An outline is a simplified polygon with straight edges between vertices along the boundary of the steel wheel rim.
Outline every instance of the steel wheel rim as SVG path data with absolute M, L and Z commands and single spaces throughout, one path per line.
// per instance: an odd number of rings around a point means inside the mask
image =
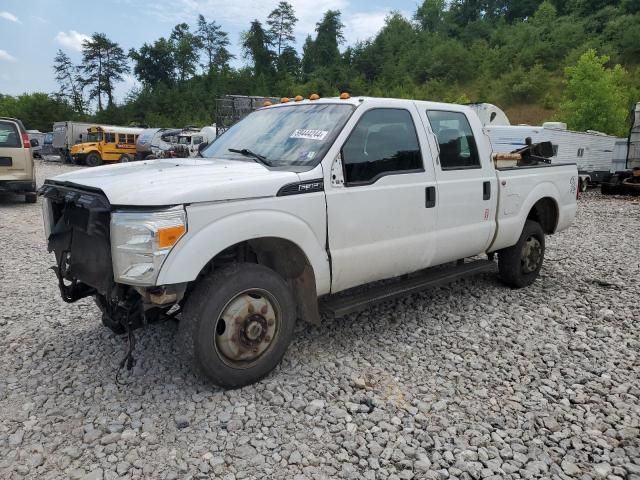
M 274 345 L 280 329 L 281 311 L 279 304 L 273 295 L 263 289 L 249 289 L 239 293 L 226 303 L 220 315 L 216 321 L 213 341 L 216 352 L 225 364 L 233 368 L 241 369 L 250 368 L 263 356 L 269 352 Z
M 542 243 L 534 236 L 529 236 L 525 242 L 521 257 L 521 265 L 524 273 L 530 273 L 536 271 L 540 266 L 542 262 Z

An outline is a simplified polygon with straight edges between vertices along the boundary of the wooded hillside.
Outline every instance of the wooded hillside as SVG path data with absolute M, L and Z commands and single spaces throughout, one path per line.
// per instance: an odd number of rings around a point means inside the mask
M 50 129 L 52 120 L 90 118 L 106 123 L 175 126 L 211 124 L 214 120 L 215 98 L 224 94 L 282 96 L 318 94 L 333 97 L 342 89 L 351 90 L 352 94 L 437 100 L 463 103 L 481 101 L 494 103 L 505 109 L 513 123 L 537 124 L 550 119 L 566 120 L 573 129 L 593 129 L 626 136 L 625 117 L 633 101 L 640 101 L 640 2 L 636 0 L 452 0 L 425 0 L 410 19 L 391 11 L 382 30 L 371 40 L 349 46 L 344 41 L 341 12 L 327 10 L 304 41 L 301 51 L 296 50 L 293 33 L 297 20 L 292 5 L 281 1 L 267 18 L 254 20 L 240 38 L 243 60 L 235 63 L 229 49 L 231 40 L 222 25 L 201 15 L 195 25 L 178 24 L 167 36 L 126 52 L 104 33 L 96 33 L 84 46 L 82 63 L 75 66 L 61 50 L 54 60 L 54 71 L 61 90 L 48 96 L 0 97 L 0 115 L 20 116 L 30 128 Z M 113 87 L 130 71 L 143 85 L 118 104 L 113 99 Z M 117 31 L 107 33 L 117 38 Z M 246 64 L 238 69 L 231 65 Z

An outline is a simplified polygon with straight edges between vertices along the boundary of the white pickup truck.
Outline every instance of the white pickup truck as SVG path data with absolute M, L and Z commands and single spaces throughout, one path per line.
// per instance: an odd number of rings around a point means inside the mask
M 152 320 L 156 312 L 178 313 L 186 351 L 191 352 L 196 366 L 218 385 L 235 388 L 260 380 L 280 362 L 291 339 L 296 318 L 319 323 L 321 308 L 338 316 L 392 297 L 490 269 L 496 252 L 499 275 L 510 287 L 524 287 L 535 281 L 543 262 L 546 236 L 570 227 L 575 217 L 578 173 L 575 164 L 536 164 L 497 169 L 477 115 L 465 106 L 421 101 L 369 98 L 333 98 L 281 103 L 258 110 L 228 130 L 202 152 L 203 158 L 153 160 L 75 171 L 47 180 L 41 189 L 49 250 L 55 253 L 60 291 L 66 302 L 92 295 L 102 311 L 103 323 L 121 334 Z M 374 282 L 373 287 L 348 290 Z

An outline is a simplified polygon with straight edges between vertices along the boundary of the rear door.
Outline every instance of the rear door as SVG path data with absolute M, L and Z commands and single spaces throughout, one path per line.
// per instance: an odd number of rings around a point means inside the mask
M 484 137 L 479 139 L 474 136 L 470 121 L 477 123 L 475 131 L 482 131 L 478 118 L 470 118 L 465 111 L 453 111 L 426 109 L 420 112 L 438 144 L 439 153 L 435 168 L 435 175 L 437 183 L 437 207 L 438 213 L 433 263 L 438 264 L 471 256 L 484 252 L 490 244 L 495 228 L 495 216 L 497 201 L 497 180 L 494 169 L 489 160 L 490 152 Z
M 28 180 L 31 176 L 31 157 L 29 147 L 24 147 L 22 142 L 20 126 L 16 122 L 6 119 L 0 119 L 0 180 Z
M 345 129 L 351 133 L 341 146 L 340 159 L 333 162 L 333 169 L 340 169 L 343 180 L 336 182 L 334 174 L 325 184 L 328 218 L 328 231 L 332 265 L 332 291 L 337 292 L 354 286 L 419 270 L 429 265 L 433 251 L 433 237 L 437 211 L 428 194 L 435 194 L 432 154 L 416 108 L 411 102 L 399 102 L 395 108 L 388 102 L 368 100 L 366 106 L 359 107 Z

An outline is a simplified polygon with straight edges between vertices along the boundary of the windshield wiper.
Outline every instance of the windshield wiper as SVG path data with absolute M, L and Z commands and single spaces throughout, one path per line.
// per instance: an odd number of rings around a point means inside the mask
M 254 159 L 258 162 L 266 166 L 272 166 L 272 163 L 264 156 L 245 148 L 243 149 L 238 149 L 230 148 L 227 150 L 234 153 L 238 153 L 246 157 L 250 157 Z

